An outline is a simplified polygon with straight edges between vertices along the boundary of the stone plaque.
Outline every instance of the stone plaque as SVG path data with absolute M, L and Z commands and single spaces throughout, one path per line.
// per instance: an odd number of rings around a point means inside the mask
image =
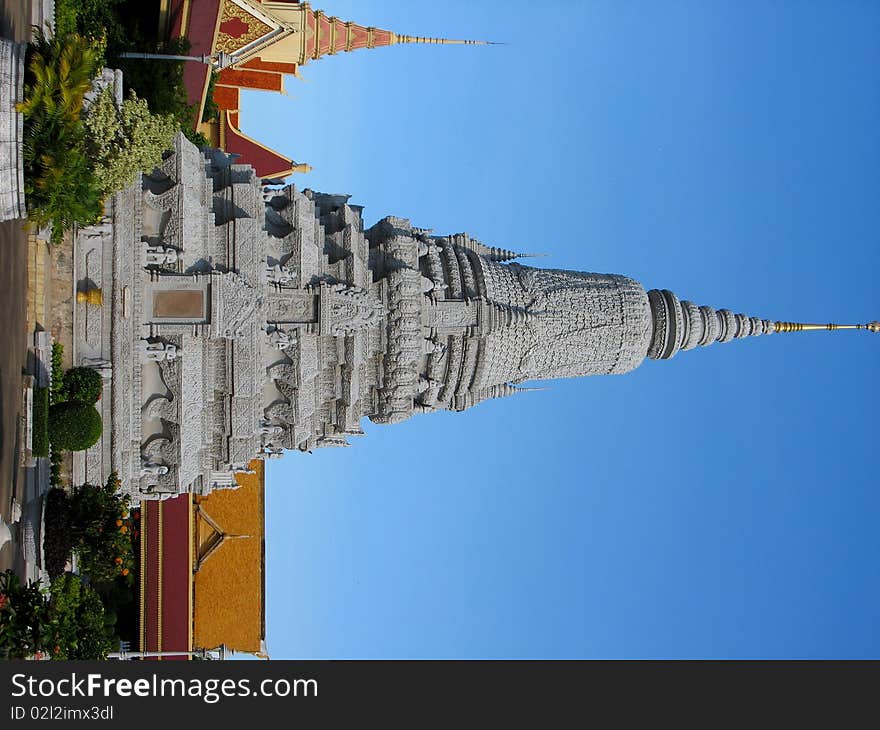
M 204 296 L 201 290 L 166 290 L 164 291 L 155 291 L 153 295 L 153 316 L 162 319 L 176 319 L 201 320 L 205 317 L 204 306 Z

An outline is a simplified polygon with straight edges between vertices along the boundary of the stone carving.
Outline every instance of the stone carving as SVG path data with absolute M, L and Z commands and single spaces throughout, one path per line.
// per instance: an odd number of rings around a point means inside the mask
M 215 336 L 230 339 L 236 339 L 242 337 L 247 325 L 252 324 L 257 321 L 262 308 L 263 300 L 261 293 L 249 284 L 240 276 L 233 272 L 226 272 L 212 277 L 212 320 Z
M 315 322 L 314 303 L 314 296 L 307 292 L 295 292 L 291 290 L 285 290 L 285 294 L 291 294 L 287 296 L 270 296 L 267 301 L 266 308 L 266 319 L 270 322 Z
M 316 446 L 323 447 L 349 447 L 351 444 L 346 440 L 344 436 L 325 436 L 317 438 Z
M 167 247 L 148 247 L 146 251 L 146 255 L 145 259 L 146 265 L 163 266 L 167 266 L 178 263 L 178 253 L 176 249 Z
M 274 349 L 281 351 L 287 350 L 296 343 L 296 332 L 289 333 L 277 327 L 271 326 L 266 331 L 269 341 Z
M 175 403 L 171 400 L 161 395 L 157 395 L 149 399 L 143 408 L 142 411 L 144 417 L 150 419 L 159 419 L 172 420 L 177 418 L 177 409 Z
M 149 361 L 157 362 L 174 360 L 179 354 L 178 347 L 174 344 L 160 341 L 158 342 L 151 342 L 147 340 L 142 340 L 141 352 L 144 360 Z
M 170 463 L 177 463 L 179 460 L 179 455 L 177 447 L 177 443 L 175 439 L 160 436 L 152 439 L 142 448 L 143 459 L 149 463 L 163 462 Z
M 289 267 L 281 265 L 276 265 L 267 268 L 267 276 L 269 284 L 282 285 L 286 285 L 291 283 L 295 274 Z
M 340 283 L 320 287 L 320 321 L 321 333 L 333 336 L 357 332 L 378 324 L 384 310 L 382 304 L 361 288 Z

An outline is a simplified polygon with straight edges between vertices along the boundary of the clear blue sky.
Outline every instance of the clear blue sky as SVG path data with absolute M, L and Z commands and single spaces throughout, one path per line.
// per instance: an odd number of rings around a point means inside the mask
M 289 455 L 269 465 L 267 485 L 268 645 L 273 658 L 454 657 L 878 657 L 880 601 L 877 454 L 879 335 L 843 332 L 778 335 L 678 354 L 671 362 L 647 362 L 632 375 L 552 382 L 550 390 L 484 404 L 465 413 L 417 417 L 400 426 L 364 425 L 368 435 L 349 449 Z M 490 244 L 549 253 L 546 266 L 626 274 L 694 301 L 774 319 L 849 322 L 880 318 L 877 287 L 880 173 L 880 5 L 873 2 L 648 1 L 639 2 L 324 0 L 327 13 L 404 33 L 507 41 L 495 47 L 401 47 L 343 54 L 304 67 L 305 82 L 287 78 L 288 97 L 253 92 L 243 98 L 243 130 L 316 170 L 295 182 L 321 191 L 352 193 L 368 224 L 391 213 L 443 234 L 465 230 Z

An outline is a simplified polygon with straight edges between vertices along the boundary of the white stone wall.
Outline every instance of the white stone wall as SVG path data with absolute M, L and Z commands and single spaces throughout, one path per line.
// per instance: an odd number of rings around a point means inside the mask
M 0 220 L 23 218 L 26 214 L 24 195 L 22 152 L 23 116 L 15 110 L 15 105 L 23 99 L 24 60 L 26 45 L 12 42 L 6 39 L 0 39 Z

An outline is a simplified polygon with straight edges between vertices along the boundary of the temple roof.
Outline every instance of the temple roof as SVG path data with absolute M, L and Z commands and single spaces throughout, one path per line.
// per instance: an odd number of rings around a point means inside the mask
M 242 132 L 237 127 L 237 115 L 225 109 L 223 115 L 221 138 L 224 151 L 238 155 L 240 159 L 251 165 L 259 178 L 264 179 L 284 178 L 297 170 L 297 163 L 285 156 L 263 145 Z
M 141 507 L 141 543 L 139 649 L 147 651 L 188 651 L 192 649 L 192 642 L 191 499 L 189 495 L 161 501 L 145 501 Z
M 197 548 L 195 559 L 194 639 L 195 646 L 212 648 L 222 644 L 233 650 L 258 654 L 262 651 L 265 630 L 264 519 L 264 496 L 265 478 L 263 462 L 255 459 L 250 465 L 253 474 L 240 473 L 235 476 L 241 486 L 237 489 L 218 490 L 206 497 L 195 497 L 195 540 Z

